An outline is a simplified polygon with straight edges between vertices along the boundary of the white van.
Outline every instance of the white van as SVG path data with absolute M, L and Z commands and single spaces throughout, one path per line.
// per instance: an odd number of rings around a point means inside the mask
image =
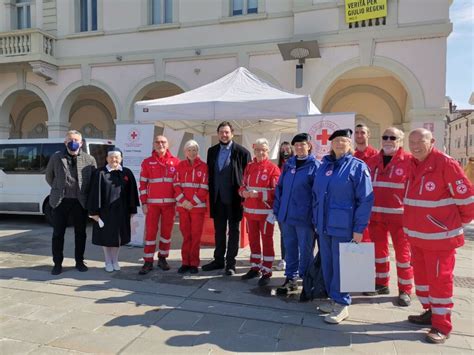
M 51 208 L 48 202 L 50 188 L 45 179 L 45 173 L 48 162 L 53 153 L 65 149 L 64 138 L 49 138 L 45 139 L 0 139 L 0 213 L 13 214 L 32 214 L 36 215 L 45 214 L 47 222 L 51 222 Z M 114 145 L 114 141 L 101 139 L 84 139 L 83 150 L 95 157 L 99 168 L 104 166 L 107 149 Z

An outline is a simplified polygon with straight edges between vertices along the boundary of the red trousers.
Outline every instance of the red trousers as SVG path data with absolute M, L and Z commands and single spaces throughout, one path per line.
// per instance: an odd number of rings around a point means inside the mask
M 452 331 L 451 315 L 451 311 L 453 307 L 453 274 L 455 263 L 455 249 L 451 250 L 435 251 L 427 250 L 412 246 L 412 261 L 414 272 L 416 294 L 424 309 L 431 309 L 432 313 L 432 326 L 444 334 L 448 334 Z
M 401 224 L 386 222 L 371 221 L 369 227 L 370 239 L 374 242 L 375 250 L 375 255 L 376 277 L 375 283 L 378 285 L 387 286 L 389 285 L 390 258 L 389 247 L 388 233 L 390 233 L 395 253 L 398 281 L 398 289 L 409 294 L 411 293 L 413 281 L 413 269 L 411 263 L 411 255 L 409 242 Z
M 188 211 L 183 211 L 179 211 L 180 222 L 179 226 L 183 237 L 183 241 L 181 250 L 182 260 L 182 265 L 199 267 L 200 262 L 199 254 L 200 252 L 200 243 L 202 235 L 205 215 L 205 210 L 201 213 L 191 213 Z
M 272 264 L 274 260 L 275 252 L 274 254 L 273 237 L 274 225 L 264 220 L 251 220 L 247 218 L 248 232 L 251 254 L 250 258 L 251 268 L 256 270 L 260 270 L 263 275 L 272 275 Z M 262 254 L 262 246 L 263 248 L 263 257 Z
M 167 257 L 169 254 L 172 230 L 174 222 L 175 212 L 175 205 L 155 205 L 149 204 L 147 206 L 148 210 L 146 216 L 146 232 L 144 252 L 144 261 L 148 262 L 152 262 L 156 248 L 156 240 L 159 222 L 161 218 L 161 226 L 158 250 L 158 257 Z

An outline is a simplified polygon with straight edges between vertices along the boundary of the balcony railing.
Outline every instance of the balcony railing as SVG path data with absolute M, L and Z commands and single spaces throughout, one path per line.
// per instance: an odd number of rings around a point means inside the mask
M 36 60 L 41 60 L 53 64 L 55 61 L 55 37 L 38 29 L 29 29 L 25 30 L 22 30 L 0 33 L 0 63 L 8 63 L 29 61 Z

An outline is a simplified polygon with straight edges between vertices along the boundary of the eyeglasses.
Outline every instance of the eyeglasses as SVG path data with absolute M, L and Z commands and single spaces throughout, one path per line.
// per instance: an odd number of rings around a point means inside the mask
M 389 140 L 394 141 L 396 141 L 398 138 L 399 137 L 391 136 L 384 135 L 383 137 L 382 135 L 382 139 L 385 141 Z

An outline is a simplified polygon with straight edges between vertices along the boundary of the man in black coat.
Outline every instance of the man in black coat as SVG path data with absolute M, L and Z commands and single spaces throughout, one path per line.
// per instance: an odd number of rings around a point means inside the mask
M 215 243 L 214 260 L 202 267 L 203 272 L 225 268 L 225 274 L 230 276 L 235 274 L 235 259 L 237 255 L 239 246 L 239 225 L 243 215 L 242 200 L 238 193 L 238 190 L 242 183 L 243 175 L 245 167 L 251 160 L 251 156 L 249 151 L 232 140 L 234 130 L 230 122 L 225 121 L 220 123 L 217 129 L 219 143 L 209 148 L 207 155 L 207 163 L 209 171 L 210 215 L 214 220 L 215 236 Z M 228 244 L 226 239 L 227 230 L 228 224 L 229 235 Z

